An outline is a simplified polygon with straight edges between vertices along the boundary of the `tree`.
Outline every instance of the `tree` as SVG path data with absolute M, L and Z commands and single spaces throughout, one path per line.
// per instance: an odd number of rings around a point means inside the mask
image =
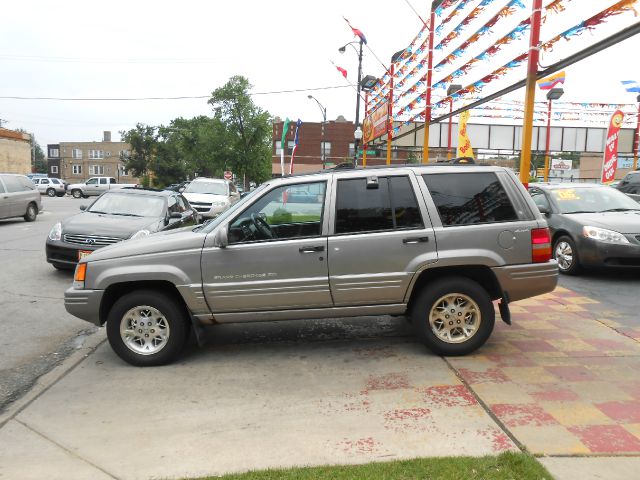
M 225 85 L 213 91 L 212 96 L 208 103 L 213 106 L 214 118 L 224 127 L 226 140 L 224 167 L 233 171 L 236 175 L 245 178 L 245 189 L 249 181 L 260 183 L 271 177 L 271 138 L 272 130 L 270 114 L 254 104 L 249 92 L 251 86 L 248 80 L 242 76 L 232 76 Z
M 154 158 L 158 142 L 156 131 L 157 127 L 145 125 L 138 123 L 134 129 L 120 132 L 122 139 L 131 145 L 131 151 L 126 155 L 122 154 L 121 159 L 125 165 L 126 169 L 131 170 L 135 177 L 142 177 L 143 185 L 148 186 L 149 182 L 148 173 L 152 170 Z

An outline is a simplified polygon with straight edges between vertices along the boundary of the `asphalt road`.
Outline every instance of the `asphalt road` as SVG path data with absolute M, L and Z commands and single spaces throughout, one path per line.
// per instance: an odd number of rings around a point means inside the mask
M 58 221 L 79 211 L 79 204 L 87 204 L 89 200 L 78 200 L 70 198 L 50 198 L 45 196 L 42 201 L 44 210 L 33 223 L 28 223 L 21 219 L 0 220 L 0 409 L 29 389 L 38 377 L 50 370 L 77 347 L 86 335 L 97 330 L 91 325 L 68 314 L 63 306 L 63 292 L 72 283 L 72 272 L 59 272 L 45 261 L 45 240 L 52 226 Z

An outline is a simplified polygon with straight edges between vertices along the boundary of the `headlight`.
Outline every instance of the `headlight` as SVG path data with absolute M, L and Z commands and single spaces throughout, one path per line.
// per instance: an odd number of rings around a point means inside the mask
M 144 229 L 137 232 L 129 238 L 132 239 L 138 239 L 146 237 L 151 233 L 147 230 Z
M 583 226 L 583 235 L 588 238 L 591 238 L 598 241 L 607 243 L 622 244 L 628 244 L 629 242 L 625 236 L 618 232 L 614 231 L 591 226 Z
M 53 241 L 57 241 L 61 240 L 62 232 L 61 222 L 57 222 L 52 228 L 50 232 L 49 233 L 48 238 Z

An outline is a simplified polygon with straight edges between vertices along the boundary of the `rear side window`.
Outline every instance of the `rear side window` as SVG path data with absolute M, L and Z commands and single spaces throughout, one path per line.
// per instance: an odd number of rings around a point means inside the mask
M 378 182 L 378 188 L 367 188 L 367 178 L 338 180 L 336 207 L 336 234 L 368 232 L 413 228 L 424 228 L 417 201 L 408 177 L 379 177 Z
M 22 185 L 20 181 L 18 176 L 8 175 L 3 177 L 3 179 L 8 193 L 19 192 L 30 189 Z M 27 182 L 29 181 L 24 177 Z
M 35 186 L 32 181 L 27 178 L 29 177 L 23 176 L 19 176 L 15 178 L 17 178 L 19 183 L 23 186 L 22 190 L 25 191 L 35 190 Z
M 453 226 L 518 221 L 517 213 L 495 173 L 486 173 L 461 173 L 429 174 L 423 175 L 424 180 L 435 203 L 442 222 L 444 226 Z

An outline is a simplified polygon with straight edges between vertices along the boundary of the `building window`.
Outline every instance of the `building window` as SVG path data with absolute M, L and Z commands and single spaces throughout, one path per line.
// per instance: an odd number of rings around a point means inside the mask
M 72 165 L 72 173 L 75 175 L 81 175 L 82 173 L 82 165 Z
M 49 157 L 52 158 L 58 158 L 59 156 L 59 149 L 57 148 L 50 148 L 49 151 Z
M 129 173 L 125 166 L 121 166 L 120 169 L 120 175 L 123 176 L 129 176 Z
M 104 152 L 105 157 L 107 158 L 111 157 L 111 152 L 109 151 L 105 151 L 107 152 Z
M 351 157 L 355 156 L 355 143 L 349 143 L 349 145 L 348 156 Z
M 72 151 L 72 158 L 77 159 L 82 159 L 83 157 L 82 150 L 77 148 L 73 148 Z
M 127 150 L 120 150 L 119 155 L 120 158 L 128 158 L 129 156 L 129 151 Z
M 282 151 L 281 146 L 281 141 L 275 141 L 275 153 L 276 155 L 280 155 Z
M 325 157 L 329 157 L 331 154 L 331 142 L 321 142 L 321 151 L 323 151 L 325 155 Z
M 91 165 L 90 168 L 90 175 L 104 175 L 104 166 L 102 165 Z
M 103 159 L 104 157 L 104 151 L 100 150 L 96 150 L 90 149 L 89 152 L 89 159 Z
M 58 166 L 54 165 L 52 166 L 51 167 L 51 173 L 54 174 L 58 174 L 59 172 Z

